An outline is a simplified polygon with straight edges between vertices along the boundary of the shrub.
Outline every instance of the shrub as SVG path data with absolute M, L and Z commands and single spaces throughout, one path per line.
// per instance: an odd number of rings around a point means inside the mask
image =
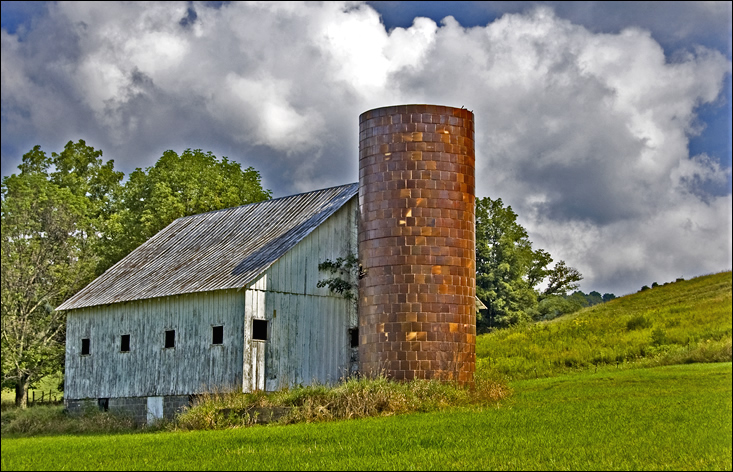
M 660 327 L 658 327 L 653 330 L 652 331 L 651 335 L 652 339 L 652 343 L 656 346 L 660 346 L 666 343 L 666 331 Z
M 652 326 L 652 321 L 648 319 L 644 314 L 640 314 L 634 316 L 628 320 L 626 326 L 628 331 L 640 329 L 644 329 L 648 328 Z

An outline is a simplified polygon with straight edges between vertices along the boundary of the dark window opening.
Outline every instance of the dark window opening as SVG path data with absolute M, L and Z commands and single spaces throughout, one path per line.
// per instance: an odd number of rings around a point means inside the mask
M 219 345 L 219 344 L 223 344 L 223 326 L 215 326 L 213 327 L 212 328 L 212 344 Z
M 165 333 L 165 348 L 174 348 L 175 346 L 175 330 L 167 330 Z
M 121 340 L 120 351 L 123 352 L 129 352 L 130 350 L 130 336 L 128 333 L 127 335 L 123 335 L 121 336 Z
M 357 348 L 359 345 L 359 331 L 358 327 L 356 328 L 350 328 L 348 331 L 349 338 L 350 340 L 350 347 L 353 348 Z
M 86 338 L 82 339 L 81 355 L 89 355 L 90 353 L 90 339 Z
M 268 320 L 263 320 L 253 319 L 252 336 L 252 340 L 256 340 L 267 341 L 267 336 Z
M 109 398 L 98 398 L 98 406 L 100 411 L 104 411 L 104 412 L 108 411 L 109 407 Z

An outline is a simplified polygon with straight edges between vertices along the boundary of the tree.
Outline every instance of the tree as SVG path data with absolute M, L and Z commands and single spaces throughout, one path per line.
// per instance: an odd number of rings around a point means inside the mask
M 553 295 L 543 298 L 539 303 L 534 319 L 539 320 L 549 320 L 565 314 L 572 313 L 579 310 L 585 306 L 585 300 L 576 296 L 577 292 L 570 296 L 564 296 Z
M 37 145 L 23 156 L 18 173 L 2 179 L 2 386 L 15 389 L 17 406 L 26 407 L 28 387 L 44 376 L 63 369 L 65 331 L 65 315 L 54 308 L 93 279 L 98 261 L 99 244 L 112 210 L 112 203 L 123 174 L 114 170 L 114 161 L 103 162 L 102 153 L 80 140 L 76 143 L 69 141 L 61 153 L 52 153 L 50 157 Z
M 476 201 L 476 286 L 477 295 L 488 307 L 488 319 L 478 319 L 480 325 L 503 326 L 514 324 L 527 318 L 526 309 L 536 305 L 537 297 L 526 277 L 531 267 L 537 273 L 538 267 L 532 264 L 533 256 L 530 243 L 525 229 L 515 221 L 517 216 L 510 207 L 504 207 L 501 199 L 493 200 L 487 197 Z
M 537 313 L 538 303 L 549 296 L 565 296 L 568 291 L 578 287 L 577 282 L 583 278 L 576 269 L 566 266 L 565 261 L 559 261 L 553 268 L 549 267 L 553 260 L 550 254 L 542 249 L 533 250 L 526 230 L 517 221 L 517 215 L 510 206 L 505 207 L 501 199 L 493 200 L 487 197 L 476 199 L 476 262 L 477 296 L 488 306 L 488 317 L 477 320 L 480 329 L 496 326 L 509 326 L 529 319 Z M 538 287 L 547 280 L 548 284 L 546 289 L 540 293 Z
M 239 163 L 229 161 L 225 156 L 220 160 L 210 152 L 187 149 L 180 155 L 171 150 L 165 152 L 155 165 L 144 170 L 138 168 L 131 174 L 115 204 L 115 211 L 108 224 L 99 273 L 114 264 L 177 218 L 271 199 L 271 192 L 262 188 L 260 173 L 251 167 L 243 169 Z
M 548 271 L 549 284 L 543 293 L 543 296 L 556 295 L 565 295 L 568 291 L 578 289 L 578 281 L 582 280 L 582 276 L 577 269 L 566 266 L 565 262 L 560 260 L 551 271 Z
M 604 301 L 600 293 L 596 291 L 592 291 L 585 297 L 588 301 L 590 306 L 592 306 L 603 303 Z
M 62 188 L 50 181 L 47 174 L 28 161 L 27 172 L 3 178 L 2 185 L 1 300 L 0 330 L 2 337 L 2 386 L 15 389 L 15 402 L 18 407 L 26 408 L 28 387 L 43 376 L 59 371 L 63 364 L 65 325 L 65 313 L 56 311 L 55 307 L 89 281 L 93 273 L 92 246 L 85 236 L 93 233 L 87 214 L 88 202 L 85 197 L 76 195 L 68 188 Z

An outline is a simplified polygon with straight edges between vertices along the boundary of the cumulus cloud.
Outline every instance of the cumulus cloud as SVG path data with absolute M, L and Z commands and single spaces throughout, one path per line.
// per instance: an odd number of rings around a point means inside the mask
M 477 195 L 500 197 L 515 209 L 537 245 L 585 273 L 584 289 L 625 293 L 644 284 L 731 268 L 731 196 L 708 196 L 705 183 L 725 183 L 731 173 L 712 156 L 688 154 L 689 138 L 698 132 L 696 107 L 719 100 L 723 79 L 731 72 L 731 62 L 714 50 L 699 48 L 670 58 L 647 30 L 631 27 L 616 33 L 595 32 L 561 18 L 548 8 L 506 15 L 483 27 L 465 28 L 450 16 L 440 23 L 417 17 L 411 27 L 386 30 L 375 10 L 362 3 L 231 2 L 216 8 L 196 3 L 73 3 L 50 4 L 48 13 L 21 37 L 2 31 L 2 95 L 3 175 L 13 172 L 20 155 L 36 144 L 58 151 L 66 140 L 83 138 L 103 150 L 124 172 L 154 164 L 165 149 L 201 148 L 256 167 L 276 196 L 357 181 L 358 115 L 371 108 L 402 103 L 434 103 L 473 109 L 477 121 Z

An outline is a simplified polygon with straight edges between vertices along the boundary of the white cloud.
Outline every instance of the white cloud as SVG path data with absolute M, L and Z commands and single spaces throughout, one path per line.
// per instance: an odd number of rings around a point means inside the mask
M 374 9 L 361 3 L 231 2 L 214 9 L 194 2 L 195 21 L 180 22 L 188 16 L 189 3 L 111 3 L 76 2 L 52 4 L 48 13 L 22 41 L 2 31 L 2 81 L 3 135 L 29 133 L 26 150 L 36 143 L 55 151 L 67 140 L 82 137 L 102 148 L 123 170 L 152 165 L 165 149 L 202 148 L 255 166 L 278 196 L 357 180 L 358 115 L 371 108 L 402 103 L 434 103 L 473 109 L 477 121 L 477 195 L 499 197 L 516 210 L 536 244 L 585 273 L 584 289 L 624 292 L 650 282 L 731 268 L 731 198 L 704 195 L 705 182 L 724 183 L 730 172 L 709 155 L 689 156 L 688 138 L 698 132 L 695 107 L 717 100 L 732 63 L 718 52 L 698 47 L 670 59 L 648 31 L 630 27 L 617 34 L 597 33 L 562 19 L 546 8 L 504 16 L 484 27 L 464 28 L 451 16 L 440 23 L 417 17 L 411 27 L 386 31 Z

